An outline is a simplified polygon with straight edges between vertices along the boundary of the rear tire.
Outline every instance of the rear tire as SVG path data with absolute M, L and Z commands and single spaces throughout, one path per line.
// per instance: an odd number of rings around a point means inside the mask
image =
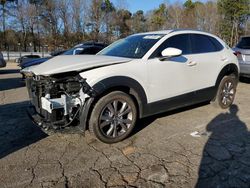
M 93 109 L 91 113 L 89 124 L 89 131 L 97 137 L 101 141 L 109 144 L 119 142 L 126 138 L 132 131 L 135 125 L 137 118 L 137 109 L 131 97 L 127 94 L 123 92 L 119 91 L 114 91 L 104 96 L 98 100 Z
M 231 75 L 227 76 L 224 76 L 221 81 L 219 85 L 215 99 L 213 102 L 213 104 L 217 107 L 224 109 L 226 109 L 230 107 L 233 103 L 235 97 L 237 84 L 237 80 L 235 75 Z

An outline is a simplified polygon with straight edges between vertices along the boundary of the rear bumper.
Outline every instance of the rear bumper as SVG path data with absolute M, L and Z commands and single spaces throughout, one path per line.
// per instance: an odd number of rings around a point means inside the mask
M 249 64 L 241 62 L 239 62 L 240 68 L 240 75 L 242 76 L 246 76 L 250 77 L 250 62 Z

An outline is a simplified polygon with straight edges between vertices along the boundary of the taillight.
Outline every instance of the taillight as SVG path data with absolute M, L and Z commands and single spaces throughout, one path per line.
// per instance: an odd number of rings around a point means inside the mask
M 235 55 L 238 57 L 240 54 L 241 56 L 241 52 L 237 51 L 235 51 L 234 54 Z

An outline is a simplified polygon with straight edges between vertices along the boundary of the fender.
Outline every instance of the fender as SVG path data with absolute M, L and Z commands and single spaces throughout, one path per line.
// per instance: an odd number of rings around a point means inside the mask
M 217 89 L 219 85 L 221 80 L 225 75 L 229 75 L 233 73 L 234 74 L 235 74 L 237 79 L 239 79 L 239 71 L 237 65 L 236 65 L 232 63 L 227 65 L 221 70 L 221 71 L 218 76 L 215 84 L 215 86 Z
M 147 103 L 147 99 L 145 91 L 139 82 L 132 78 L 124 76 L 115 76 L 113 77 L 107 78 L 98 82 L 92 87 L 93 89 L 97 95 L 97 97 L 108 91 L 112 91 L 113 88 L 127 88 L 129 93 L 130 94 L 135 97 L 136 100 L 138 105 L 139 111 L 139 116 L 140 118 L 143 117 L 145 106 Z

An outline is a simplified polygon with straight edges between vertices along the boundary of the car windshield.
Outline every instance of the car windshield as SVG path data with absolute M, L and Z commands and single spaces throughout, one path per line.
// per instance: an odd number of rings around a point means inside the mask
M 236 47 L 243 49 L 250 49 L 250 37 L 243 37 L 237 45 Z
M 144 34 L 142 35 L 133 35 L 128 37 L 124 39 L 119 40 L 110 45 L 100 52 L 99 51 L 98 55 L 117 56 L 119 57 L 134 58 L 142 58 L 153 46 L 155 44 L 165 35 L 157 34 Z

